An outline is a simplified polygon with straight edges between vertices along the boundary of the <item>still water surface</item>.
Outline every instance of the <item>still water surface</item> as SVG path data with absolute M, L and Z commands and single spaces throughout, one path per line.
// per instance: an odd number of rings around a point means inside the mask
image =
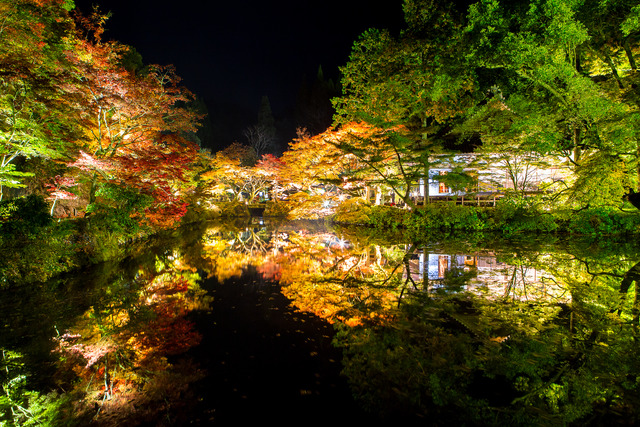
M 631 242 L 559 240 L 515 242 L 492 239 L 486 236 L 441 237 L 413 243 L 398 236 L 373 235 L 366 230 L 332 229 L 315 222 L 267 223 L 255 218 L 249 223 L 227 224 L 210 223 L 189 227 L 176 240 L 148 243 L 123 263 L 99 265 L 25 290 L 0 293 L 3 320 L 0 341 L 3 350 L 2 385 L 6 395 L 4 419 L 49 417 L 51 424 L 73 421 L 81 425 L 226 425 L 273 421 L 286 425 L 387 420 L 445 425 L 452 423 L 528 425 L 634 423 L 640 377 L 637 336 L 639 299 L 634 283 L 640 276 L 640 248 Z M 29 414 L 20 414 L 27 394 L 33 397 Z

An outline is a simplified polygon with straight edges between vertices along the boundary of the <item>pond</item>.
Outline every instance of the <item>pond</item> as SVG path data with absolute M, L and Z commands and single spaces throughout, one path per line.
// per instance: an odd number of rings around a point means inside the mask
M 640 372 L 638 329 L 640 302 L 636 285 L 640 275 L 640 246 L 634 241 L 561 239 L 556 237 L 505 241 L 488 235 L 432 236 L 420 242 L 407 241 L 401 234 L 328 226 L 321 222 L 267 222 L 254 217 L 249 222 L 196 224 L 180 229 L 175 238 L 144 242 L 123 262 L 101 264 L 24 289 L 1 291 L 1 420 L 7 424 L 86 425 L 224 425 L 271 421 L 286 424 L 390 420 L 407 423 L 494 425 L 597 425 L 607 422 L 634 424 L 638 419 Z

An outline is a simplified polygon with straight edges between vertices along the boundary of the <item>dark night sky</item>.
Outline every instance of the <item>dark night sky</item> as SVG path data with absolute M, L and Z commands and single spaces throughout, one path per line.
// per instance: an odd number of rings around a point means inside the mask
M 103 12 L 110 11 L 114 14 L 107 23 L 105 37 L 133 46 L 140 52 L 145 63 L 174 64 L 186 87 L 203 99 L 207 105 L 213 122 L 227 121 L 227 127 L 231 128 L 230 138 L 241 139 L 241 129 L 255 123 L 262 96 L 268 95 L 275 117 L 287 120 L 303 75 L 313 78 L 321 64 L 326 78 L 338 79 L 338 67 L 346 63 L 352 44 L 362 32 L 369 28 L 387 28 L 397 33 L 403 22 L 402 0 L 327 0 L 320 2 L 292 1 L 204 0 L 76 0 L 76 6 L 87 14 L 93 4 L 98 4 Z

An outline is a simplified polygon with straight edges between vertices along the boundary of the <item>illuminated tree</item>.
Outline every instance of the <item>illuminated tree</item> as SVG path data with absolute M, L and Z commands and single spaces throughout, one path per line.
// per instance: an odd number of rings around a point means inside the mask
M 211 170 L 202 174 L 201 179 L 207 184 L 207 192 L 212 195 L 225 198 L 231 201 L 240 201 L 244 198 L 242 194 L 246 183 L 251 179 L 251 168 L 250 164 L 254 163 L 254 154 L 250 147 L 234 141 L 233 144 L 221 151 L 217 152 L 211 162 Z
M 72 24 L 67 13 L 73 6 L 71 1 L 54 1 L 6 0 L 0 4 L 0 77 L 0 200 L 3 187 L 21 187 L 23 179 L 32 174 L 16 169 L 15 161 L 20 158 L 40 157 L 47 159 L 61 159 L 65 142 L 74 133 L 68 124 L 69 113 L 59 101 L 62 94 L 57 86 L 60 81 L 66 77 L 63 71 L 65 60 L 59 53 L 65 37 L 71 32 Z
M 482 138 L 484 150 L 502 152 L 507 151 L 532 152 L 541 157 L 548 154 L 565 156 L 578 174 L 595 175 L 589 172 L 589 166 L 601 163 L 590 160 L 591 156 L 617 157 L 619 161 L 605 162 L 613 167 L 605 174 L 615 174 L 617 169 L 624 164 L 628 176 L 637 165 L 637 136 L 634 130 L 638 115 L 636 96 L 627 90 L 623 80 L 634 81 L 634 75 L 624 76 L 611 66 L 612 44 L 603 44 L 603 28 L 609 25 L 609 20 L 602 20 L 596 16 L 610 7 L 621 15 L 613 17 L 618 22 L 630 12 L 630 6 L 619 2 L 601 8 L 591 1 L 583 4 L 548 1 L 519 2 L 513 7 L 487 1 L 471 6 L 464 31 L 468 36 L 469 59 L 484 76 L 491 72 L 491 79 L 485 78 L 486 98 L 467 112 L 467 124 Z M 569 202 L 578 207 L 588 203 L 576 197 Z M 613 76 L 612 82 L 598 77 L 603 73 Z M 618 37 L 619 45 L 633 43 L 633 37 L 622 42 Z M 605 204 L 619 205 L 622 201 L 614 199 Z M 612 32 L 604 38 L 614 37 Z
M 620 187 L 636 187 L 638 167 L 638 96 L 631 88 L 637 85 L 637 76 L 624 70 L 636 68 L 634 56 L 637 49 L 638 10 L 634 2 L 558 2 L 554 0 L 526 0 L 510 3 L 488 0 L 470 4 L 446 4 L 425 0 L 405 0 L 404 7 L 407 29 L 395 38 L 388 31 L 368 30 L 355 42 L 348 62 L 342 69 L 343 96 L 334 100 L 340 124 L 359 119 L 386 129 L 400 124 L 409 131 L 410 140 L 400 146 L 413 163 L 423 165 L 422 179 L 427 179 L 434 159 L 443 153 L 482 148 L 482 152 L 531 157 L 534 165 L 546 156 L 561 157 L 586 179 L 602 171 L 602 167 L 590 172 L 590 165 L 603 165 L 596 160 L 601 156 L 618 159 L 604 164 L 614 167 L 604 172 L 614 176 L 620 167 L 628 177 Z M 586 188 L 582 185 L 564 198 L 574 208 L 588 204 L 575 196 Z M 620 205 L 617 189 L 614 199 L 605 204 Z
M 193 187 L 188 171 L 189 165 L 193 162 L 197 155 L 195 147 L 190 142 L 173 135 L 160 136 L 156 143 L 145 147 L 137 146 L 128 147 L 120 154 L 113 158 L 113 163 L 117 168 L 117 182 L 127 188 L 151 197 L 153 201 L 151 206 L 145 210 L 146 218 L 151 224 L 164 228 L 171 228 L 186 212 L 185 192 Z
M 146 211 L 148 220 L 155 225 L 170 226 L 186 212 L 178 187 L 185 184 L 185 168 L 195 157 L 195 146 L 179 135 L 195 131 L 197 116 L 183 106 L 191 99 L 191 94 L 179 85 L 180 80 L 172 67 L 149 66 L 147 73 L 135 75 L 121 66 L 121 58 L 129 52 L 128 48 L 113 42 L 101 42 L 101 35 L 106 17 L 95 11 L 87 25 L 92 39 L 76 38 L 66 55 L 72 63 L 75 80 L 66 84 L 65 88 L 71 96 L 70 103 L 80 114 L 80 124 L 86 136 L 82 150 L 95 161 L 83 164 L 83 170 L 89 171 L 89 205 L 95 204 L 98 187 L 103 183 L 123 185 L 151 196 L 153 203 Z
M 285 165 L 284 183 L 288 186 L 312 194 L 323 193 L 322 183 L 330 181 L 334 182 L 340 179 L 340 175 L 343 170 L 341 158 L 342 153 L 332 144 L 326 141 L 328 135 L 333 132 L 329 130 L 325 133 L 314 136 L 307 133 L 305 129 L 299 129 L 297 137 L 289 144 L 289 148 L 281 158 Z
M 54 179 L 52 184 L 46 184 L 47 190 L 50 194 L 48 200 L 53 201 L 50 213 L 51 216 L 53 216 L 57 200 L 72 200 L 77 199 L 77 195 L 67 190 L 69 188 L 76 186 L 75 178 L 71 177 L 62 177 L 58 175 Z
M 367 184 L 380 185 L 390 188 L 409 208 L 415 209 L 415 204 L 410 194 L 424 174 L 424 165 L 421 161 L 423 154 L 414 155 L 412 139 L 406 135 L 406 130 L 399 127 L 388 129 L 379 128 L 363 123 L 347 123 L 337 131 L 334 140 L 328 140 L 342 152 L 353 156 L 357 161 L 345 176 L 347 181 L 351 175 L 360 180 L 364 178 Z
M 386 146 L 399 156 L 403 168 L 397 171 L 398 181 L 415 181 L 419 178 L 426 183 L 431 176 L 430 171 L 442 158 L 438 155 L 459 151 L 460 147 L 455 145 L 455 138 L 450 134 L 451 128 L 459 120 L 466 109 L 475 103 L 476 93 L 476 76 L 460 54 L 464 11 L 460 11 L 451 3 L 418 0 L 404 2 L 405 19 L 409 28 L 396 39 L 389 31 L 373 29 L 367 31 L 354 43 L 348 63 L 341 68 L 343 95 L 333 100 L 337 113 L 337 122 L 342 124 L 363 121 L 382 129 L 392 129 L 402 125 L 405 131 L 387 139 Z M 425 185 L 425 201 L 429 202 L 428 185 Z M 408 199 L 398 192 L 396 184 L 394 191 L 407 203 Z
M 285 165 L 283 161 L 271 154 L 268 154 L 263 156 L 261 160 L 257 163 L 255 167 L 259 172 L 267 181 L 268 185 L 266 189 L 271 195 L 271 199 L 276 203 L 278 202 L 284 189 L 283 185 Z

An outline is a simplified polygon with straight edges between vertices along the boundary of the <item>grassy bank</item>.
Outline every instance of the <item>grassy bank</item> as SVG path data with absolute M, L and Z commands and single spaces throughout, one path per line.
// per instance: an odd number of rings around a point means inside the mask
M 97 212 L 89 218 L 55 219 L 50 216 L 48 205 L 41 196 L 29 196 L 0 203 L 0 288 L 4 288 L 32 283 L 45 281 L 56 275 L 89 265 L 107 261 L 117 261 L 126 257 L 139 245 L 148 245 L 149 240 L 160 237 L 173 231 L 142 226 L 137 220 L 122 210 L 114 210 Z
M 382 229 L 402 229 L 419 236 L 432 232 L 453 231 L 478 232 L 496 232 L 506 237 L 534 234 L 615 235 L 636 234 L 640 233 L 640 212 L 634 209 L 625 210 L 602 207 L 573 210 L 564 210 L 548 211 L 533 207 L 521 206 L 510 203 L 502 203 L 495 207 L 480 207 L 456 205 L 452 203 L 439 203 L 426 206 L 414 211 L 388 206 L 370 206 L 353 202 L 340 207 L 334 217 L 335 222 L 343 224 L 357 224 Z
M 630 209 L 624 210 L 600 207 L 571 211 L 548 211 L 504 202 L 493 208 L 463 206 L 447 203 L 434 204 L 412 211 L 390 206 L 370 206 L 357 199 L 351 199 L 338 206 L 335 215 L 318 217 L 319 209 L 315 204 L 306 209 L 291 203 L 268 204 L 265 216 L 288 217 L 287 212 L 299 213 L 300 219 L 326 219 L 338 224 L 365 226 L 372 230 L 401 231 L 410 238 L 421 239 L 432 234 L 446 232 L 465 233 L 470 236 L 490 232 L 506 238 L 523 237 L 534 235 L 582 235 L 593 236 L 618 235 L 636 235 L 640 233 L 640 212 Z M 4 202 L 0 205 L 0 288 L 47 280 L 55 275 L 87 265 L 105 261 L 122 259 L 139 243 L 163 234 L 175 232 L 171 230 L 159 230 L 141 226 L 132 218 L 117 210 L 97 214 L 92 217 L 58 221 L 51 218 L 47 205 L 42 198 L 32 196 L 12 202 L 10 209 Z M 193 207 L 182 220 L 182 224 L 194 224 L 214 218 L 237 218 L 250 216 L 246 205 L 238 203 L 225 203 L 213 210 Z

